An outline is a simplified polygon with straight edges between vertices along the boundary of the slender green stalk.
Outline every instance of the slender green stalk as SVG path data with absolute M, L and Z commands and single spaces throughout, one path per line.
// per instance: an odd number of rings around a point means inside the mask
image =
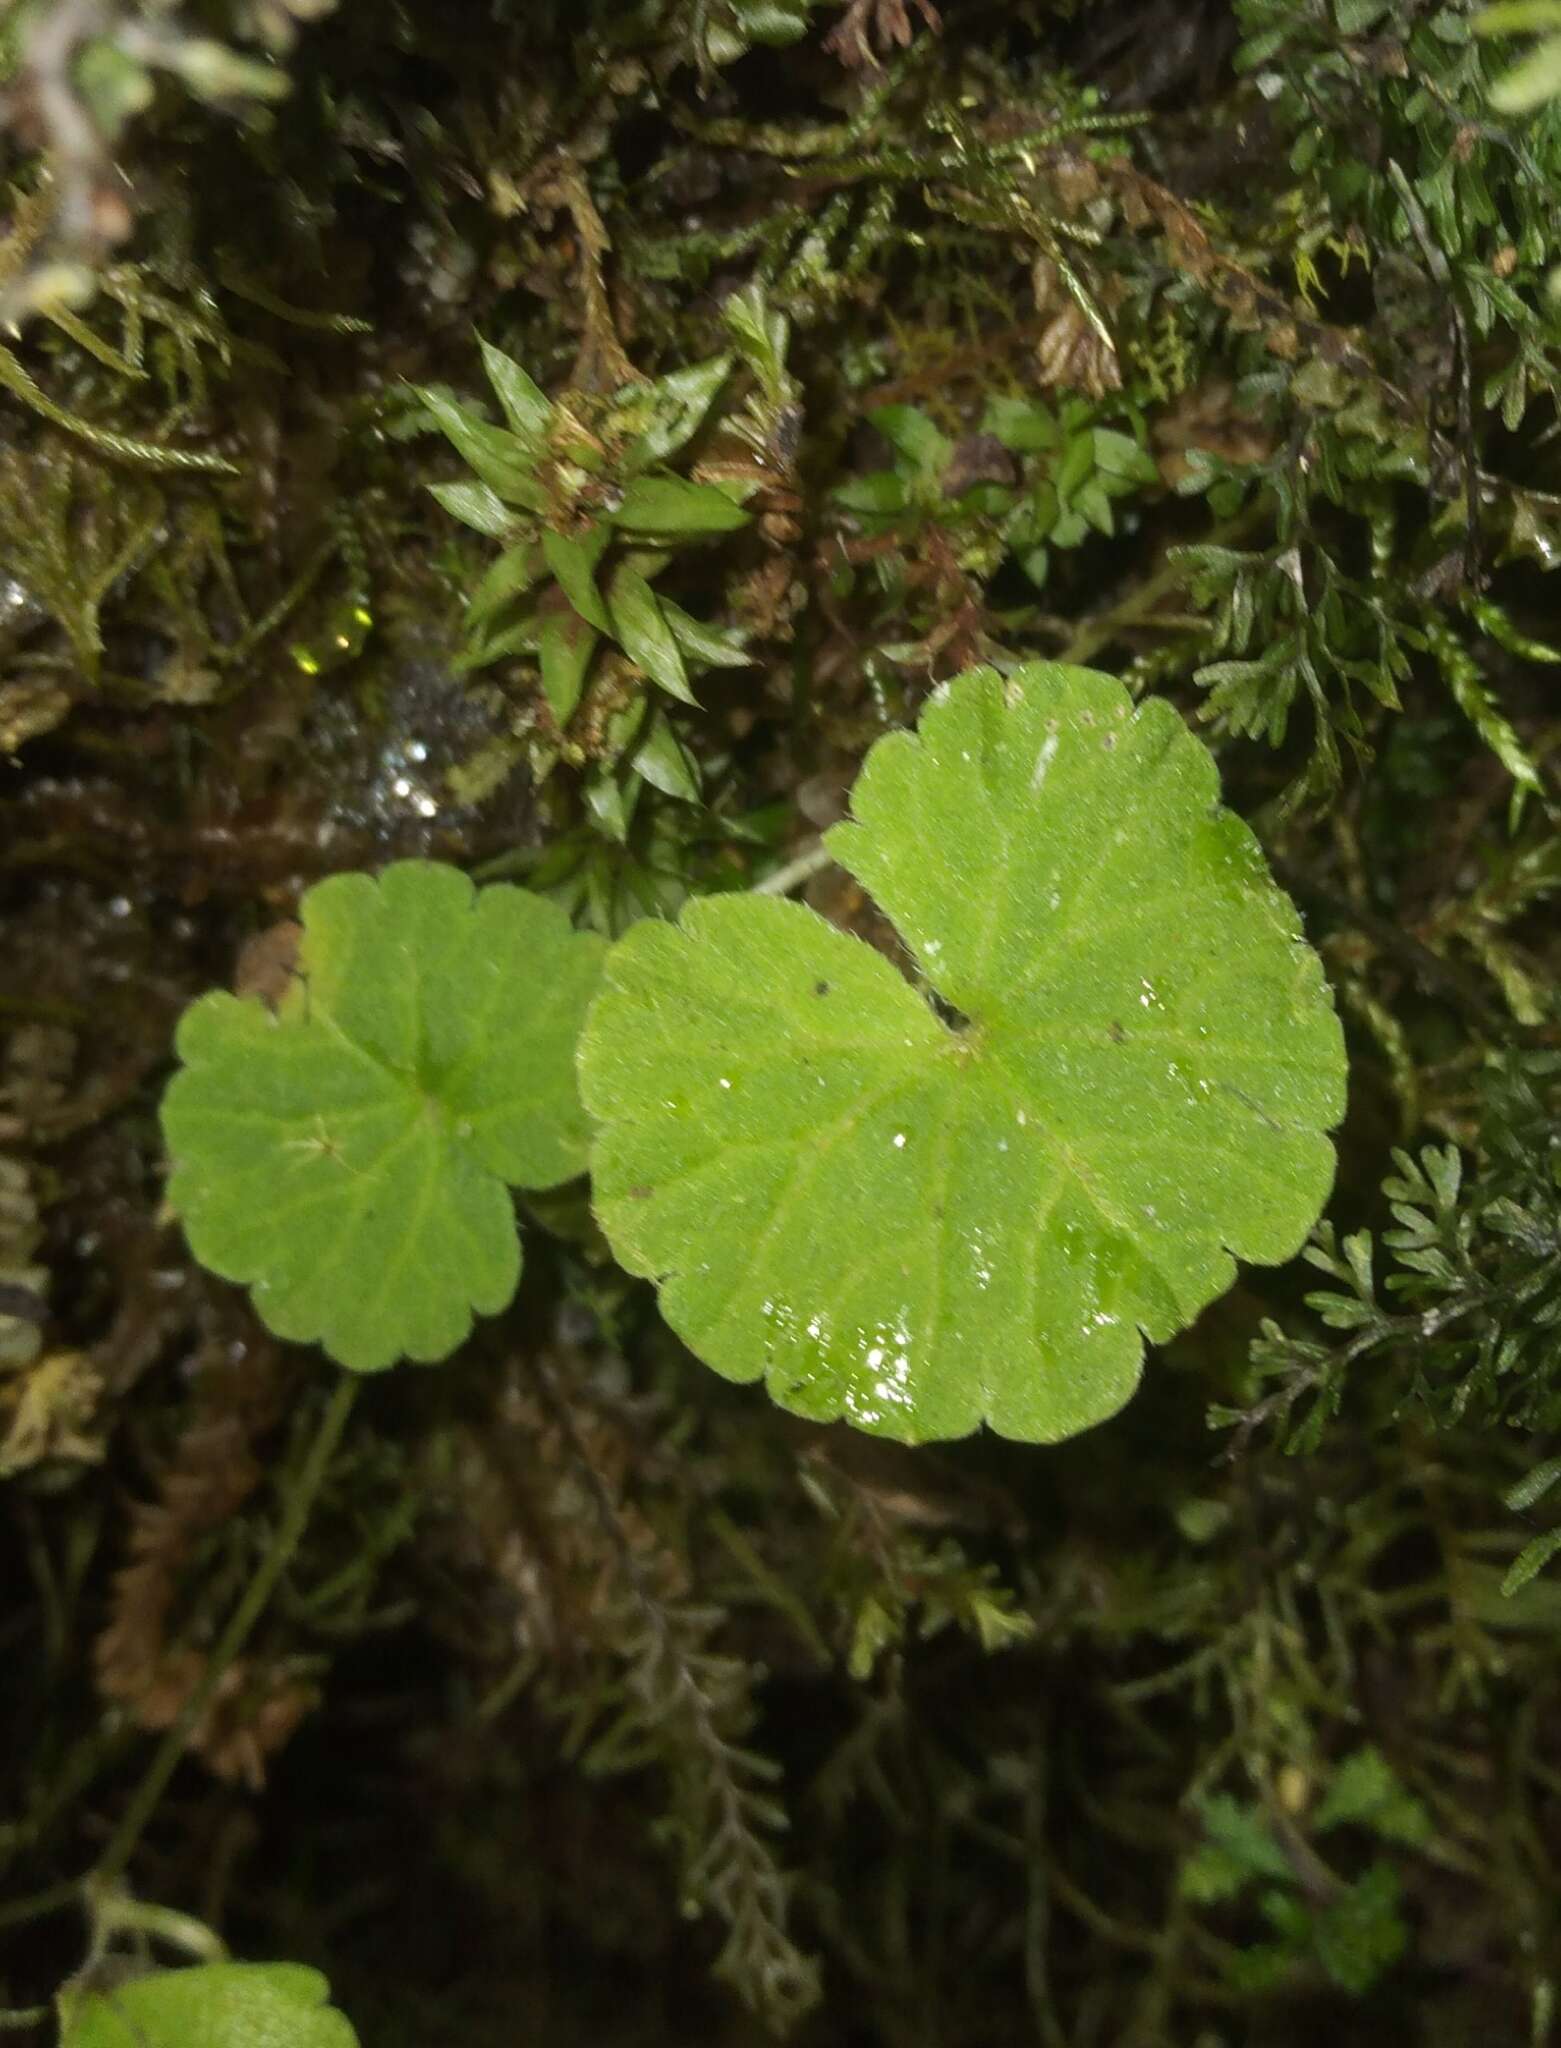
M 832 863 L 832 857 L 821 840 L 817 840 L 796 857 L 754 885 L 753 894 L 787 895 Z
M 239 1655 L 266 1608 L 280 1578 L 294 1554 L 349 1417 L 359 1384 L 354 1375 L 342 1373 L 338 1378 L 304 1464 L 290 1490 L 277 1533 L 176 1722 L 167 1731 L 88 1881 L 98 1890 L 114 1884 L 124 1873 L 142 1834 L 183 1755 L 190 1736 L 214 1696 L 225 1672 Z
M 0 1929 L 17 1926 L 68 1908 L 80 1907 L 81 1887 L 77 1881 L 63 1881 L 21 1900 L 0 1905 Z

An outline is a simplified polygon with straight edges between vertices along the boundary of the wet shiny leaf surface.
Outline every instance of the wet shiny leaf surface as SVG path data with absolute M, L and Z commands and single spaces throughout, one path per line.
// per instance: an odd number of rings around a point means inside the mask
M 957 1436 L 981 1423 L 1027 1441 L 1064 1439 L 1115 1412 L 1137 1385 L 1145 1338 L 1163 1342 L 1232 1283 L 1235 1257 L 1274 1264 L 1297 1252 L 1329 1189 L 1345 1076 L 1341 1033 L 1321 968 L 1246 825 L 1220 807 L 1213 759 L 1165 702 L 1133 703 L 1118 682 L 1087 671 L 1040 665 L 963 676 L 931 703 L 918 729 L 875 746 L 830 848 L 894 920 L 927 986 L 913 987 L 884 958 L 798 905 L 756 896 L 696 901 L 677 926 L 641 924 L 612 953 L 581 1051 L 584 1100 L 604 1127 L 593 1158 L 597 1211 L 621 1262 L 658 1280 L 666 1319 L 704 1361 L 739 1381 L 762 1377 L 784 1406 L 909 1440 Z

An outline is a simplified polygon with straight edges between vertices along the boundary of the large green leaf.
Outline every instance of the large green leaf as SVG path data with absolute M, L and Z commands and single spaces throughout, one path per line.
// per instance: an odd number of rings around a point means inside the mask
M 344 2014 L 329 2005 L 328 1981 L 316 1971 L 296 1964 L 217 1963 L 157 1972 L 110 1990 L 89 1995 L 62 2018 L 61 2048 L 358 2048 L 357 2035 Z
M 975 671 L 938 694 L 919 728 L 876 745 L 830 848 L 891 915 L 939 1006 L 879 954 L 798 905 L 755 896 L 696 900 L 677 926 L 643 922 L 614 949 L 581 1046 L 583 1096 L 603 1127 L 592 1159 L 597 1212 L 622 1263 L 659 1281 L 667 1320 L 706 1362 L 740 1381 L 766 1375 L 775 1398 L 797 1411 L 908 1439 L 959 1435 L 986 1419 L 1005 1435 L 1059 1440 L 1112 1414 L 1136 1386 L 1144 1336 L 1164 1341 L 1232 1282 L 1235 1255 L 1275 1263 L 1297 1251 L 1328 1192 L 1334 1163 L 1324 1131 L 1342 1113 L 1342 1037 L 1321 969 L 1246 825 L 1220 808 L 1213 759 L 1165 702 L 1134 706 L 1118 682 L 1083 670 L 1041 665 L 1006 678 Z
M 281 1337 L 317 1342 L 354 1370 L 380 1370 L 401 1357 L 442 1359 L 468 1334 L 473 1313 L 495 1313 L 511 1299 L 521 1268 L 509 1184 L 543 1189 L 583 1170 L 586 1133 L 571 1066 L 580 1023 L 598 975 L 602 941 L 573 932 L 556 906 L 508 885 L 478 890 L 455 868 L 405 861 L 379 876 L 334 876 L 305 895 L 298 973 L 279 1009 L 216 992 L 186 1012 L 176 1040 L 184 1066 L 166 1095 L 162 1124 L 174 1167 L 168 1192 L 200 1262 L 224 1277 L 252 1285 L 258 1311 Z

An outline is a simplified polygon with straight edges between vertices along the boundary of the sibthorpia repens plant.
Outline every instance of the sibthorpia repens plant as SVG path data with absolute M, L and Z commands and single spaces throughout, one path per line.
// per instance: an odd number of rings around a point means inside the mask
M 830 848 L 896 922 L 916 979 L 804 907 L 749 893 L 691 904 L 677 927 L 644 921 L 609 952 L 536 897 L 422 862 L 323 882 L 304 899 L 299 954 L 277 1005 L 214 993 L 187 1014 L 162 1121 L 175 1166 L 169 1196 L 204 1264 L 252 1287 L 259 1312 L 281 1337 L 314 1339 L 354 1371 L 443 1357 L 514 1293 L 520 1267 L 504 1184 L 549 1187 L 590 1162 L 596 1213 L 623 1264 L 658 1281 L 668 1322 L 706 1362 L 736 1379 L 764 1378 L 784 1406 L 912 1441 L 963 1434 L 981 1422 L 1031 1442 L 1065 1438 L 1113 1413 L 1137 1383 L 1144 1337 L 1163 1343 L 1233 1280 L 1233 1255 L 1277 1263 L 1297 1252 L 1333 1180 L 1327 1130 L 1343 1112 L 1343 1042 L 1320 965 L 1246 826 L 1220 807 L 1213 761 L 1172 710 L 1089 671 L 1044 666 L 965 674 L 934 695 L 917 731 L 878 743 Z

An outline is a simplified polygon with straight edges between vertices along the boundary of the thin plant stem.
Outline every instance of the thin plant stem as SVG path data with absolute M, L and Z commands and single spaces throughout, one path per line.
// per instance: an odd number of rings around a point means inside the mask
M 63 1881 L 24 1899 L 0 1905 L 0 1929 L 17 1926 L 68 1908 L 78 1908 L 81 1901 L 81 1887 L 77 1881 Z
M 304 1464 L 290 1490 L 276 1535 L 179 1715 L 167 1731 L 87 1883 L 96 1890 L 112 1887 L 123 1875 L 148 1822 L 184 1754 L 190 1735 L 215 1695 L 222 1678 L 242 1650 L 262 1616 L 303 1535 L 311 1511 L 351 1413 L 359 1384 L 354 1374 L 340 1373 Z
M 796 857 L 755 884 L 751 893 L 783 896 L 789 894 L 832 863 L 832 858 L 822 840 L 817 840 Z

